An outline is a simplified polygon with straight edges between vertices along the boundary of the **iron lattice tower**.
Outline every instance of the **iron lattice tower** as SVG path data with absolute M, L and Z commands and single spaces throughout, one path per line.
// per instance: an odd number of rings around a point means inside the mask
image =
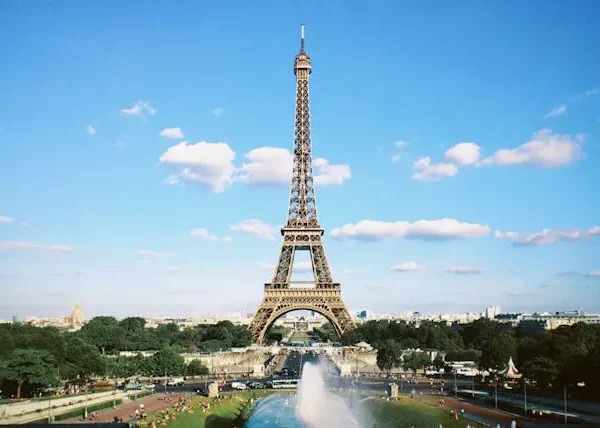
M 318 222 L 312 163 L 309 105 L 309 77 L 312 71 L 310 56 L 306 53 L 304 45 L 304 26 L 301 26 L 301 48 L 295 59 L 294 68 L 296 79 L 296 94 L 295 127 L 293 155 L 293 167 L 287 220 L 286 224 L 281 230 L 283 241 L 278 262 L 271 282 L 265 285 L 264 296 L 249 328 L 256 343 L 262 344 L 269 329 L 278 318 L 292 310 L 312 310 L 326 317 L 340 335 L 354 328 L 354 324 L 341 298 L 340 284 L 333 281 L 327 258 L 324 251 L 322 238 L 324 231 Z M 296 251 L 309 251 L 311 260 L 314 281 L 292 282 L 291 277 Z

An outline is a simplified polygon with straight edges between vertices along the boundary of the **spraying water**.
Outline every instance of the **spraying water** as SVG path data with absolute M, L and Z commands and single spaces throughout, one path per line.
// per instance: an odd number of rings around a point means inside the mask
M 358 428 L 359 425 L 355 416 L 344 399 L 328 390 L 325 383 L 323 371 L 321 367 L 307 362 L 304 366 L 301 381 L 298 388 L 296 411 L 296 417 L 310 428 Z
M 323 369 L 318 365 L 306 363 L 303 369 L 302 376 L 296 395 L 284 395 L 276 394 L 263 399 L 257 406 L 246 426 L 248 428 L 268 428 L 272 427 L 291 428 L 360 428 L 355 412 L 343 398 L 329 391 L 325 381 Z

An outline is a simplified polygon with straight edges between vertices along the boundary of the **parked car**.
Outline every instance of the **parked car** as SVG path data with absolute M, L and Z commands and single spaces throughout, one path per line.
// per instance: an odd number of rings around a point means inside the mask
M 232 389 L 239 390 L 245 390 L 248 388 L 245 383 L 239 382 L 232 382 L 231 385 Z
M 264 383 L 256 381 L 254 381 L 248 383 L 248 387 L 249 387 L 252 389 L 265 389 L 266 387 L 266 385 Z

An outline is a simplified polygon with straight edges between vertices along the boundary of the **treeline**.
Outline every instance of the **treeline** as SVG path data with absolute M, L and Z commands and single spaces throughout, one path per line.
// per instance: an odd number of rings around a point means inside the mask
M 386 358 L 381 358 L 384 367 L 399 366 L 403 364 L 397 356 L 407 349 L 438 350 L 446 354 L 445 361 L 474 361 L 483 369 L 503 369 L 511 356 L 520 372 L 528 379 L 536 381 L 537 385 L 544 388 L 567 386 L 584 383 L 586 389 L 600 392 L 600 325 L 578 323 L 571 326 L 564 326 L 532 336 L 524 329 L 482 318 L 466 325 L 451 327 L 444 323 L 424 322 L 418 326 L 387 321 L 369 321 L 343 336 L 341 340 L 343 344 L 350 345 L 365 341 L 380 351 Z M 329 324 L 318 330 L 321 337 L 339 341 Z M 416 355 L 410 357 L 409 365 L 411 369 L 423 362 L 422 368 L 430 361 Z M 439 366 L 444 364 L 439 360 L 433 364 Z
M 124 377 L 139 375 L 155 376 L 174 375 L 202 375 L 208 371 L 197 360 L 186 366 L 180 352 L 209 352 L 250 345 L 252 337 L 246 327 L 233 325 L 230 321 L 223 321 L 213 325 L 201 325 L 181 330 L 174 324 L 162 325 L 154 329 L 146 328 L 144 319 L 136 317 L 128 318 L 118 321 L 112 317 L 95 317 L 78 332 L 62 332 L 53 327 L 36 327 L 25 324 L 0 324 L 0 387 L 2 394 L 20 396 L 23 389 L 27 395 L 36 390 L 56 385 L 60 380 L 85 379 L 93 376 Z M 159 350 L 151 357 L 144 358 L 139 354 L 133 357 L 118 357 L 110 355 L 122 350 L 130 351 Z

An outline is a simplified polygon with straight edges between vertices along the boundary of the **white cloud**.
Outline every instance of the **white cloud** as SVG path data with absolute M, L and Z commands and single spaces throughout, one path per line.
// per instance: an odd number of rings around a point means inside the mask
M 227 243 L 232 242 L 232 238 L 228 236 L 219 237 L 210 233 L 207 229 L 201 228 L 197 228 L 191 231 L 190 230 L 190 235 L 205 240 L 214 241 L 218 241 Z
M 478 224 L 461 222 L 450 218 L 444 218 L 437 220 L 422 220 L 414 222 L 399 221 L 395 222 L 389 222 L 368 220 L 364 220 L 354 224 L 348 224 L 340 228 L 333 229 L 331 235 L 335 238 L 347 238 L 363 240 L 380 240 L 388 238 L 440 239 L 453 239 L 470 238 L 487 236 L 491 230 L 489 226 Z
M 14 222 L 16 220 L 12 217 L 4 216 L 0 216 L 0 224 L 9 224 Z
M 515 232 L 508 232 L 494 231 L 494 237 L 498 239 L 507 239 L 512 242 L 514 246 L 546 245 L 561 241 L 575 241 L 596 236 L 600 236 L 600 226 L 595 226 L 585 230 L 578 229 L 564 230 L 558 230 L 544 229 L 539 232 L 528 234 L 522 234 Z
M 485 272 L 485 269 L 479 267 L 469 266 L 455 266 L 446 270 L 446 272 L 456 274 L 468 275 L 469 274 L 481 274 Z
M 312 263 L 310 262 L 297 262 L 299 263 L 294 263 L 292 270 L 297 273 L 305 273 L 312 272 Z
M 37 243 L 26 241 L 5 241 L 0 243 L 0 250 L 39 250 L 51 252 L 56 252 L 63 253 L 72 252 L 72 248 L 68 246 L 62 245 L 45 245 Z
M 470 165 L 475 164 L 479 160 L 481 148 L 476 144 L 472 142 L 463 142 L 455 145 L 446 151 L 445 155 L 445 159 L 458 165 Z
M 426 267 L 417 263 L 417 262 L 413 261 L 409 261 L 391 266 L 391 270 L 397 272 L 408 272 L 421 271 L 425 269 Z
M 399 153 L 394 155 L 390 158 L 392 163 L 394 163 L 398 162 L 401 158 L 401 154 Z
M 503 149 L 499 150 L 492 156 L 487 158 L 482 161 L 483 165 L 491 164 L 504 165 L 533 164 L 549 168 L 551 168 L 563 166 L 579 159 L 581 155 L 581 147 L 580 142 L 584 139 L 585 135 L 581 134 L 576 136 L 553 134 L 550 129 L 542 129 L 533 134 L 531 140 L 520 146 L 514 149 Z
M 591 277 L 600 277 L 600 271 L 591 271 L 593 272 L 589 272 L 587 275 Z
M 275 269 L 275 265 L 274 264 L 264 263 L 260 263 L 259 266 L 264 269 L 271 270 Z
M 88 125 L 86 128 L 86 133 L 90 135 L 94 135 L 96 134 L 96 130 L 95 129 L 92 125 Z
M 170 174 L 162 181 L 166 184 L 171 185 L 175 185 L 182 184 L 180 179 L 178 175 L 176 174 Z
M 565 113 L 567 109 L 567 104 L 563 104 L 554 108 L 546 114 L 545 113 L 544 118 L 555 117 L 561 116 Z
M 315 185 L 342 185 L 345 180 L 349 180 L 351 176 L 350 166 L 341 164 L 335 165 L 331 165 L 326 159 L 318 158 L 314 160 L 313 164 L 317 171 L 314 178 Z
M 271 241 L 275 241 L 275 227 L 265 223 L 257 219 L 249 219 L 236 224 L 230 226 L 230 229 L 237 232 L 249 234 L 259 238 Z
M 231 149 L 227 143 L 219 142 L 214 143 L 201 141 L 194 144 L 190 144 L 183 142 L 168 148 L 166 152 L 162 154 L 159 160 L 160 163 L 184 168 L 180 173 L 180 177 L 193 181 L 199 182 L 205 185 L 214 193 L 220 193 L 224 191 L 227 184 L 232 181 L 235 168 L 233 162 L 235 158 L 235 152 Z
M 172 267 L 167 267 L 166 270 L 167 273 L 177 273 L 181 272 L 181 268 L 176 266 L 170 266 Z
M 399 148 L 399 149 L 407 147 L 409 144 L 406 142 L 402 140 L 397 140 L 399 141 L 394 142 L 394 147 Z
M 431 157 L 425 157 L 414 162 L 413 167 L 414 172 L 411 177 L 413 180 L 424 181 L 439 181 L 445 178 L 452 177 L 458 173 L 458 168 L 453 164 L 447 163 L 431 164 Z
M 127 108 L 123 108 L 119 110 L 123 115 L 136 116 L 142 117 L 145 114 L 152 116 L 156 113 L 156 109 L 153 108 L 149 102 L 145 101 L 135 101 L 132 106 L 133 107 Z
M 281 148 L 271 147 L 262 147 L 252 150 L 245 155 L 247 162 L 244 162 L 238 171 L 238 180 L 244 183 L 261 185 L 262 184 L 289 184 L 291 178 L 293 167 L 293 157 L 289 150 Z M 334 165 L 322 158 L 318 158 L 313 161 L 314 170 L 314 181 L 316 185 L 341 185 L 346 180 L 350 179 L 351 175 L 350 166 L 341 164 Z
M 291 153 L 286 149 L 271 147 L 262 147 L 249 151 L 245 156 L 248 162 L 244 162 L 239 170 L 239 180 L 244 183 L 255 184 L 288 184 L 291 178 L 293 159 Z
M 216 107 L 212 112 L 213 115 L 218 118 L 222 116 L 223 115 L 225 111 L 224 108 L 220 107 Z
M 166 128 L 162 130 L 159 134 L 161 136 L 167 138 L 172 138 L 176 139 L 185 137 L 183 133 L 179 127 L 175 127 L 173 128 Z

